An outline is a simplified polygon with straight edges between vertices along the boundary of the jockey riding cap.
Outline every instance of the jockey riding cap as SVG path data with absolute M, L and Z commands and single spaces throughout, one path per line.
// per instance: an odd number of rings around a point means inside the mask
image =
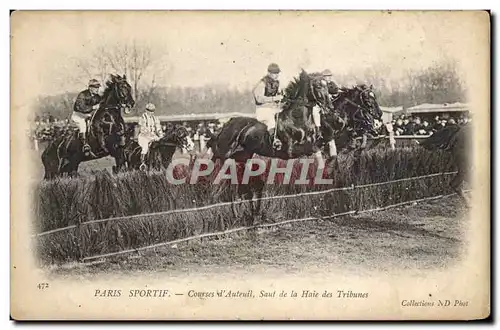
M 155 111 L 155 105 L 151 103 L 148 103 L 145 108 L 147 110 L 153 112 Z
M 271 73 L 276 73 L 274 74 L 280 73 L 280 69 L 278 65 L 276 63 L 272 63 L 270 64 L 269 64 L 268 68 L 268 72 Z
M 91 79 L 88 84 L 89 87 L 97 87 L 97 88 L 101 86 L 98 80 L 94 79 Z

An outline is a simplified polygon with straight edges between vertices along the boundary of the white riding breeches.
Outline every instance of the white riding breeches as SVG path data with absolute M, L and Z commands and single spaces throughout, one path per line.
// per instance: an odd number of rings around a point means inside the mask
M 337 149 L 336 144 L 334 139 L 332 139 L 329 143 L 328 141 L 329 151 L 329 156 L 337 156 Z
M 200 136 L 199 142 L 200 144 L 200 152 L 203 152 L 206 148 L 206 140 L 205 136 Z
M 312 110 L 312 115 L 315 126 L 319 128 L 321 125 L 321 121 L 320 110 L 321 110 L 318 106 L 314 106 Z
M 262 106 L 258 106 L 256 109 L 256 119 L 261 122 L 267 125 L 268 129 L 275 128 L 276 124 L 275 115 L 280 111 L 279 107 L 270 105 L 264 105 Z
M 140 145 L 141 149 L 141 154 L 143 155 L 147 154 L 147 153 L 149 149 L 149 145 L 152 141 L 156 140 L 156 137 L 149 135 L 145 135 L 139 134 L 138 137 L 138 144 Z
M 86 123 L 86 118 L 88 118 L 92 115 L 90 114 L 85 114 L 78 112 L 73 112 L 71 118 L 76 124 L 78 128 L 81 133 L 86 133 L 86 128 L 87 130 Z

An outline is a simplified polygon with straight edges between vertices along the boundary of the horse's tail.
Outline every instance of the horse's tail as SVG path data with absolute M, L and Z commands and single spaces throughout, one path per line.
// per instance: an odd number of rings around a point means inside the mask
M 47 180 L 51 179 L 57 176 L 59 167 L 58 147 L 61 142 L 61 138 L 59 138 L 50 142 L 46 149 L 42 152 L 41 159 L 45 170 L 44 179 Z

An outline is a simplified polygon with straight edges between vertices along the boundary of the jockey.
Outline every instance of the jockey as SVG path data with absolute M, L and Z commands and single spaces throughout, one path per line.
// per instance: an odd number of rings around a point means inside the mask
M 276 63 L 271 63 L 268 67 L 268 74 L 261 79 L 254 88 L 253 91 L 256 107 L 256 119 L 266 124 L 271 135 L 273 135 L 276 124 L 275 116 L 280 110 L 279 104 L 284 96 L 279 95 L 279 74 L 281 71 L 279 67 Z
M 338 95 L 338 88 L 336 84 L 331 80 L 332 72 L 328 69 L 327 69 L 320 73 L 322 78 L 321 83 L 328 88 L 328 95 L 327 106 L 333 109 L 333 105 L 331 101 L 334 96 Z M 321 126 L 321 112 L 322 110 L 319 105 L 314 105 L 312 113 L 313 121 L 316 128 L 316 135 L 318 139 L 323 137 L 320 130 Z
M 101 99 L 100 95 L 98 93 L 99 87 L 101 86 L 99 82 L 95 79 L 90 79 L 87 89 L 79 93 L 74 104 L 73 111 L 71 118 L 77 125 L 79 130 L 79 137 L 82 141 L 83 145 L 83 152 L 87 154 L 90 150 L 90 146 L 87 144 L 86 137 L 87 125 L 86 120 L 91 117 L 94 111 L 98 109 Z
M 327 69 L 320 73 L 323 77 L 327 87 L 328 91 L 328 95 L 330 98 L 329 106 L 330 106 L 333 111 L 333 100 L 334 99 L 339 95 L 340 91 L 340 90 L 336 83 L 332 80 L 332 72 L 328 69 Z M 335 118 L 339 123 L 343 125 L 347 125 L 347 124 L 341 116 L 337 115 L 336 114 Z M 319 117 L 319 112 L 317 115 L 314 110 L 313 112 L 313 116 L 315 115 Z M 318 122 L 318 128 L 320 125 L 319 120 Z
M 155 105 L 151 103 L 148 103 L 145 108 L 146 111 L 143 113 L 139 120 L 139 126 L 140 128 L 138 138 L 138 143 L 141 148 L 141 168 L 145 168 L 145 157 L 148 152 L 149 148 L 149 144 L 154 141 L 159 140 L 164 134 L 162 130 L 160 121 L 154 114 L 155 109 Z
M 327 84 L 328 90 L 328 92 L 331 96 L 336 97 L 340 91 L 338 86 L 337 85 L 332 79 L 332 72 L 328 69 L 327 69 L 323 71 L 322 74 Z

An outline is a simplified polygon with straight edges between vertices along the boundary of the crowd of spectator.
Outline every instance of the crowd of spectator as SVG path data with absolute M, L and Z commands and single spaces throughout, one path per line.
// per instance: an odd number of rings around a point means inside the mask
M 28 134 L 31 139 L 35 139 L 41 142 L 44 141 L 50 141 L 57 137 L 65 134 L 78 128 L 68 119 L 62 120 L 51 117 L 53 118 L 49 119 L 35 120 L 30 129 Z
M 44 118 L 37 117 L 27 133 L 30 138 L 38 142 L 48 142 L 59 136 L 64 135 L 77 129 L 77 127 L 69 119 L 62 120 L 54 118 L 42 117 Z M 201 122 L 197 123 L 189 122 L 184 122 L 179 124 L 181 124 L 187 128 L 191 138 L 197 147 L 197 151 L 206 151 L 206 144 L 212 135 L 217 134 L 221 129 L 223 124 L 219 122 Z M 166 131 L 167 126 L 164 122 L 162 125 L 163 130 Z M 131 132 L 130 127 L 127 127 L 127 131 Z M 130 123 L 126 125 L 136 125 L 131 123 Z M 131 136 L 133 139 L 137 136 Z
M 204 152 L 207 150 L 206 145 L 207 141 L 211 138 L 212 135 L 217 135 L 221 129 L 223 125 L 221 122 L 201 122 L 196 124 L 192 124 L 185 122 L 181 124 L 186 127 L 189 133 L 191 138 L 195 144 L 197 151 Z
M 470 117 L 466 115 L 462 115 L 454 117 L 448 116 L 436 116 L 432 119 L 429 120 L 423 119 L 417 116 L 406 115 L 402 114 L 397 118 L 392 120 L 392 123 L 395 135 L 399 136 L 418 135 L 431 135 L 435 132 L 444 127 L 452 125 L 463 125 L 471 121 Z
M 425 119 L 415 116 L 403 114 L 392 120 L 392 123 L 395 135 L 400 136 L 423 135 L 430 135 L 442 128 L 451 125 L 462 125 L 472 121 L 468 115 L 463 114 L 459 116 L 440 116 L 438 115 L 433 118 Z M 67 133 L 76 129 L 76 126 L 68 119 L 63 120 L 52 117 L 35 118 L 35 120 L 28 134 L 30 138 L 39 142 L 50 141 L 56 137 Z M 179 123 L 186 127 L 192 139 L 197 147 L 197 150 L 202 152 L 206 151 L 206 144 L 212 135 L 218 133 L 224 124 L 217 121 L 211 121 L 187 122 L 187 121 Z M 165 131 L 166 124 L 161 125 Z

